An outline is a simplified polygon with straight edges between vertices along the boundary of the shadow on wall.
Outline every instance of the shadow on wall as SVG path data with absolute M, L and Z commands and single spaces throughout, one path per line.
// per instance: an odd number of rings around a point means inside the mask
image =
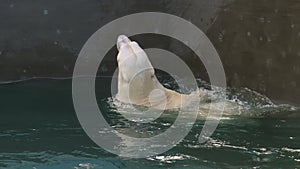
M 84 43 L 95 31 L 108 22 L 121 16 L 137 12 L 156 11 L 171 13 L 189 20 L 205 32 L 211 40 L 218 51 L 223 62 L 229 86 L 248 87 L 265 94 L 275 100 L 296 104 L 300 104 L 300 90 L 297 86 L 300 82 L 300 47 L 300 3 L 292 0 L 283 1 L 279 0 L 241 0 L 237 1 L 229 0 L 189 0 L 185 1 L 169 0 L 154 1 L 140 0 L 113 0 L 109 1 L 101 0 L 86 1 L 82 0 L 65 1 L 53 0 L 48 0 L 41 2 L 30 3 L 21 1 L 17 2 L 7 1 L 0 4 L 1 33 L 0 42 L 0 82 L 23 79 L 31 77 L 70 77 L 79 51 Z M 189 52 L 180 44 L 169 39 L 161 46 L 156 44 L 160 42 L 156 40 L 145 42 L 145 47 L 159 47 L 177 51 L 180 56 L 186 57 L 187 62 L 192 62 L 193 54 Z M 116 66 L 115 56 L 116 50 L 112 49 L 105 62 L 98 70 L 104 75 L 111 75 Z M 203 78 L 208 80 L 205 70 L 192 65 L 197 70 L 196 74 Z

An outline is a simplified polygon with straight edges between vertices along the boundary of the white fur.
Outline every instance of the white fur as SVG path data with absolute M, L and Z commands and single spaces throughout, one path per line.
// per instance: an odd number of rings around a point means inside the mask
M 139 105 L 148 106 L 152 106 L 157 107 L 161 109 L 163 107 L 160 105 L 166 105 L 165 109 L 180 108 L 183 95 L 171 90 L 167 89 L 160 84 L 155 75 L 154 69 L 149 60 L 147 55 L 143 49 L 135 42 L 131 41 L 124 35 L 120 35 L 118 38 L 117 45 L 119 52 L 117 58 L 119 70 L 118 81 L 118 88 L 117 99 L 123 102 L 128 103 Z

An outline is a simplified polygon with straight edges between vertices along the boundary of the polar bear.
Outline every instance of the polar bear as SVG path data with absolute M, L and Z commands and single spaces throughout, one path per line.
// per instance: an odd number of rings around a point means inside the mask
M 119 52 L 117 56 L 118 68 L 119 68 L 118 79 L 118 92 L 116 96 L 117 99 L 122 102 L 138 105 L 149 107 L 154 107 L 160 109 L 172 109 L 179 108 L 184 105 L 187 104 L 189 95 L 181 94 L 175 91 L 166 88 L 160 83 L 155 75 L 154 69 L 147 55 L 143 49 L 136 42 L 132 41 L 125 35 L 120 35 L 117 40 L 117 47 Z
M 116 95 L 117 100 L 126 103 L 148 107 L 161 110 L 181 108 L 195 102 L 201 102 L 198 112 L 205 117 L 209 111 L 212 112 L 213 116 L 220 118 L 220 112 L 227 115 L 241 114 L 243 110 L 243 107 L 236 103 L 218 96 L 213 92 L 202 89 L 198 89 L 190 94 L 182 94 L 164 87 L 158 80 L 155 75 L 155 71 L 146 53 L 136 42 L 132 41 L 126 35 L 120 35 L 117 40 L 117 48 L 119 52 L 117 56 L 118 68 L 119 68 L 118 77 L 118 91 Z

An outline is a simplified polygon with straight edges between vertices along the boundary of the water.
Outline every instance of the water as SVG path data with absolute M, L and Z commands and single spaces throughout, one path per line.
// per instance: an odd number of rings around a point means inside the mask
M 71 80 L 39 79 L 0 85 L 0 100 L 1 106 L 0 111 L 1 115 L 0 124 L 0 168 L 44 168 L 60 168 L 64 169 L 84 168 L 83 165 L 88 165 L 92 168 L 103 168 L 107 169 L 124 168 L 185 168 L 189 169 L 195 168 L 300 168 L 300 128 L 299 117 L 300 111 L 293 107 L 272 105 L 268 99 L 256 93 L 246 89 L 231 89 L 228 95 L 229 99 L 240 103 L 247 107 L 252 107 L 249 112 L 262 112 L 259 116 L 239 115 L 234 115 L 222 120 L 212 137 L 205 143 L 199 144 L 198 137 L 204 123 L 203 117 L 198 119 L 187 137 L 173 148 L 163 154 L 147 158 L 133 159 L 119 157 L 104 150 L 91 141 L 80 126 L 73 107 L 71 89 Z M 172 123 L 173 118 L 161 118 L 150 124 L 135 126 L 130 122 L 122 119 L 120 114 L 110 104 L 111 99 L 109 96 L 110 78 L 98 78 L 96 85 L 97 99 L 110 124 L 116 129 L 132 135 L 152 136 L 167 129 Z M 198 85 L 206 86 L 202 82 Z

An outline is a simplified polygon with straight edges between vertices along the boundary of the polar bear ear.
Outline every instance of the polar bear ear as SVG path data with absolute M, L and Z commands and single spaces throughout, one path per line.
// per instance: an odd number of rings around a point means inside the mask
M 117 48 L 120 52 L 120 49 L 122 46 L 127 44 L 131 42 L 131 41 L 127 36 L 123 35 L 119 35 L 117 41 Z

